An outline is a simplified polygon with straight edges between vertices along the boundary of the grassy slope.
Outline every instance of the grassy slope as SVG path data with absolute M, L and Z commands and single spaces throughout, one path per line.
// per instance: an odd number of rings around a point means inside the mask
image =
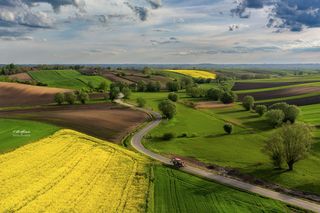
M 154 212 L 164 213 L 169 212 L 230 212 L 289 212 L 289 208 L 284 204 L 280 202 L 265 198 L 226 187 L 222 185 L 195 177 L 179 171 L 164 167 L 156 166 L 154 169 L 154 174 L 155 178 L 154 183 Z
M 31 142 L 36 141 L 53 133 L 59 129 L 59 128 L 55 126 L 37 122 L 20 120 L 2 119 L 0 119 L 0 153 L 2 153 L 7 152 L 24 145 Z M 13 131 L 15 130 L 24 130 L 31 131 L 31 137 L 27 136 L 23 137 L 13 136 Z
M 29 72 L 30 76 L 34 79 L 40 82 L 48 84 L 48 86 L 52 87 L 65 88 L 74 89 L 78 89 L 87 88 L 88 86 L 87 87 L 88 82 L 92 82 L 95 87 L 96 87 L 103 81 L 105 81 L 110 82 L 110 81 L 99 76 L 88 76 L 82 75 L 78 72 L 74 70 L 47 70 L 43 71 L 37 71 Z
M 254 113 L 246 112 L 239 106 L 227 109 L 203 110 L 199 111 L 185 106 L 181 104 L 177 104 L 177 114 L 175 118 L 169 121 L 165 121 L 150 133 L 151 138 L 144 141 L 146 147 L 156 152 L 195 158 L 204 162 L 230 167 L 236 168 L 243 172 L 254 175 L 260 178 L 275 182 L 291 188 L 313 192 L 320 194 L 320 142 L 314 145 L 312 153 L 309 158 L 296 164 L 294 172 L 285 172 L 285 170 L 273 170 L 267 155 L 262 151 L 264 144 L 268 137 L 273 131 L 265 120 L 259 117 Z M 138 94 L 133 94 L 133 97 L 140 96 L 144 97 L 147 101 L 147 106 L 157 109 L 157 103 L 162 99 L 166 98 L 166 93 L 140 93 Z M 170 141 L 163 141 L 158 137 L 167 132 L 173 132 L 178 136 L 183 133 L 187 133 L 189 137 L 179 138 L 175 138 Z M 226 121 L 236 124 L 233 135 L 225 135 L 223 131 L 223 125 Z M 184 94 L 179 95 L 184 96 Z

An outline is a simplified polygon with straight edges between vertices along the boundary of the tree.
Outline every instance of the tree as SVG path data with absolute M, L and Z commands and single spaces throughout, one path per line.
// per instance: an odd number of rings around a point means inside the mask
M 263 116 L 267 111 L 267 107 L 264 105 L 257 105 L 255 108 L 256 113 L 260 115 L 261 116 Z
M 83 104 L 84 104 L 89 100 L 89 96 L 87 92 L 83 91 L 79 91 L 77 97 L 79 101 Z
M 168 94 L 168 99 L 174 102 L 177 102 L 178 100 L 178 95 L 176 93 L 172 92 Z
M 274 105 L 270 106 L 270 109 L 277 109 L 282 110 L 285 115 L 283 121 L 284 122 L 291 121 L 289 122 L 294 123 L 298 117 L 300 113 L 300 109 L 296 106 L 294 105 L 290 105 L 284 102 L 279 102 L 281 103 L 272 104 Z
M 61 105 L 65 100 L 65 95 L 62 93 L 56 93 L 54 97 L 54 101 L 58 104 Z
M 117 99 L 120 93 L 121 92 L 119 87 L 112 87 L 110 90 L 109 95 L 109 99 L 113 101 L 114 99 L 115 101 L 116 97 Z
M 168 100 L 164 100 L 160 102 L 158 106 L 159 109 L 162 113 L 165 118 L 172 119 L 176 113 L 176 107 L 174 103 Z
M 270 123 L 275 127 L 283 123 L 283 122 L 285 115 L 282 110 L 276 109 L 272 109 L 274 110 L 270 110 L 265 114 L 267 115 L 265 115 Z
M 123 93 L 124 97 L 124 99 L 129 99 L 131 95 L 131 91 L 128 87 L 124 87 L 121 92 Z
M 196 86 L 192 86 L 194 87 L 187 87 L 186 90 L 187 95 L 193 98 L 197 98 L 204 97 L 206 93 L 206 92 L 203 88 Z
M 73 104 L 76 102 L 76 98 L 77 98 L 75 94 L 73 93 L 75 92 L 69 92 L 65 93 L 65 101 L 70 104 L 72 105 Z
M 148 67 L 144 67 L 143 70 L 143 74 L 148 75 L 150 75 L 152 73 L 152 69 Z
M 188 88 L 187 87 L 192 85 L 193 83 L 193 82 L 192 78 L 184 77 L 180 79 L 180 85 L 182 89 Z
M 243 99 L 242 104 L 244 108 L 248 111 L 252 110 L 253 106 L 254 108 L 254 104 L 255 102 L 254 97 L 250 96 L 245 96 Z
M 279 109 L 277 110 L 282 110 L 284 113 L 285 111 L 289 105 L 288 104 L 284 102 L 279 102 L 281 103 L 276 103 L 270 106 L 269 109 L 272 110 Z
M 169 81 L 171 82 L 167 82 L 166 86 L 167 90 L 172 91 L 170 92 L 175 92 L 179 90 L 180 88 L 179 82 L 175 81 Z
M 140 97 L 138 97 L 136 101 L 138 106 L 139 107 L 143 108 L 146 104 L 146 100 L 144 98 Z
M 224 124 L 223 129 L 224 127 L 224 131 L 228 134 L 231 134 L 233 130 L 233 125 L 229 123 L 225 123 L 227 124 Z
M 107 90 L 108 86 L 107 82 L 106 81 L 102 81 L 99 85 L 98 89 L 101 91 L 105 92 Z
M 146 91 L 149 92 L 156 92 L 160 91 L 161 86 L 160 83 L 161 82 L 154 82 L 150 81 L 146 86 Z
M 228 92 L 224 92 L 221 97 L 221 99 L 222 103 L 227 104 L 233 103 L 237 100 L 237 96 L 234 92 L 230 91 L 226 91 Z
M 293 105 L 289 105 L 285 110 L 285 116 L 284 121 L 287 122 L 285 121 L 290 121 L 291 123 L 295 123 L 296 119 L 297 119 L 300 113 L 300 109 L 297 106 Z
M 216 101 L 220 100 L 221 96 L 222 96 L 222 91 L 220 89 L 214 88 L 212 88 L 208 90 L 207 89 L 206 96 L 209 100 Z
M 94 86 L 93 82 L 91 81 L 90 80 L 87 84 L 90 89 L 93 90 L 95 89 Z
M 137 84 L 137 92 L 145 92 L 146 90 L 146 85 L 144 81 L 139 81 Z
M 303 123 L 299 123 L 295 124 L 286 124 L 277 131 L 268 142 L 265 148 L 268 152 L 269 156 L 272 158 L 275 156 L 280 155 L 283 160 L 287 164 L 290 171 L 292 170 L 295 163 L 305 158 L 310 150 L 312 142 L 312 132 L 311 128 L 307 125 Z
M 271 160 L 274 166 L 275 167 L 279 169 L 281 168 L 284 161 L 283 154 L 284 149 L 283 148 L 283 143 L 280 141 L 282 140 L 279 136 L 278 134 L 272 134 L 265 147 L 265 149 Z

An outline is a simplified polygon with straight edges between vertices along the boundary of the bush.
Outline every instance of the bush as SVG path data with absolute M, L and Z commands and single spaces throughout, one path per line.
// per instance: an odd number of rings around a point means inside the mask
M 79 91 L 77 97 L 79 101 L 83 104 L 84 104 L 89 100 L 89 96 L 87 92 L 83 91 Z
M 187 133 L 183 133 L 177 137 L 181 138 L 185 138 L 189 136 L 188 135 Z
M 54 100 L 55 102 L 60 105 L 65 101 L 65 95 L 62 93 L 57 93 L 56 95 L 55 93 Z
M 283 123 L 283 121 L 285 117 L 285 115 L 282 110 L 278 109 L 272 109 L 267 112 L 265 116 L 266 116 L 268 120 L 274 127 L 278 126 Z
M 234 92 L 230 91 L 226 91 L 228 92 L 224 92 L 221 97 L 221 102 L 225 104 L 228 104 L 233 103 L 237 100 L 237 96 Z
M 69 93 L 65 93 L 65 101 L 70 104 L 74 104 L 76 101 L 76 95 L 72 92 L 67 92 Z
M 178 95 L 175 93 L 172 92 L 168 94 L 168 99 L 174 102 L 177 102 L 178 100 Z
M 176 113 L 176 107 L 174 103 L 168 100 L 163 100 L 165 101 L 160 102 L 158 106 L 159 109 L 162 113 L 165 118 L 172 119 Z
M 233 125 L 229 123 L 225 123 L 227 124 L 224 124 L 223 129 L 224 127 L 224 131 L 228 134 L 231 134 L 233 130 Z
M 220 89 L 212 88 L 208 90 L 207 89 L 206 96 L 209 100 L 217 101 L 220 100 L 220 99 L 222 95 L 222 91 Z
M 264 105 L 257 105 L 255 108 L 256 113 L 260 115 L 261 116 L 263 116 L 267 111 L 267 107 Z
M 146 104 L 146 100 L 144 98 L 140 97 L 138 97 L 136 101 L 139 108 L 140 107 L 144 107 Z
M 174 133 L 164 133 L 162 137 L 163 140 L 167 140 L 168 141 L 174 138 L 175 137 Z
M 242 104 L 244 108 L 248 111 L 252 110 L 252 109 L 254 106 L 254 101 L 255 103 L 254 97 L 250 96 L 245 96 L 243 99 Z

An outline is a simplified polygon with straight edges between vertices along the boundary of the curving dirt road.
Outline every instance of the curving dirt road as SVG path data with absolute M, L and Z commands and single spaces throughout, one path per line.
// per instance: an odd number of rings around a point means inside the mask
M 311 211 L 320 213 L 320 204 L 315 203 L 288 195 L 277 192 L 234 179 L 222 176 L 188 165 L 180 169 L 181 170 L 191 174 L 215 181 L 222 184 L 243 190 L 264 196 L 270 198 L 281 201 L 285 203 L 305 209 Z M 161 120 L 161 115 L 158 113 L 150 111 L 146 111 L 150 114 L 152 114 L 155 119 L 142 129 L 135 133 L 131 140 L 131 144 L 137 151 L 165 164 L 171 165 L 170 159 L 161 155 L 155 153 L 145 148 L 141 143 L 144 136 L 155 127 L 160 124 Z M 134 107 L 134 106 L 121 102 L 123 101 L 118 100 L 117 103 L 130 107 Z

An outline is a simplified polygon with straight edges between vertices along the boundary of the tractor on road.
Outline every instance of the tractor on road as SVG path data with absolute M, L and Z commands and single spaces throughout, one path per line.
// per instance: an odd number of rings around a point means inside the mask
M 185 163 L 179 158 L 172 158 L 170 162 L 172 163 L 174 167 L 178 168 L 185 167 Z

